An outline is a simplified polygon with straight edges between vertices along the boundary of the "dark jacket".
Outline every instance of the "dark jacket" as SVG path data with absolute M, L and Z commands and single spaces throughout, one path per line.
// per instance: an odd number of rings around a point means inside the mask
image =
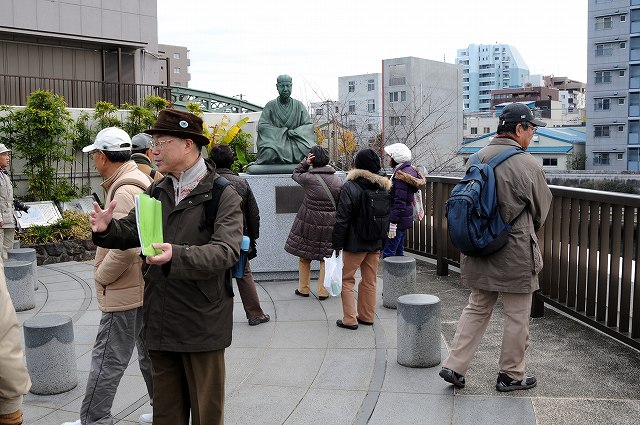
M 336 220 L 333 231 L 332 240 L 333 249 L 338 250 L 343 249 L 348 252 L 372 252 L 382 249 L 383 243 L 382 239 L 372 242 L 363 241 L 356 233 L 353 224 L 362 214 L 360 209 L 363 187 L 374 189 L 379 187 L 389 192 L 392 184 L 390 180 L 384 176 L 378 175 L 362 169 L 352 169 L 347 176 L 347 182 L 343 185 L 337 207 Z
M 301 258 L 313 260 L 321 260 L 325 257 L 330 257 L 332 252 L 332 245 L 331 241 L 333 228 L 335 221 L 335 212 L 334 205 L 318 179 L 318 176 L 324 180 L 336 205 L 342 185 L 342 180 L 335 174 L 335 170 L 330 165 L 310 169 L 305 158 L 296 168 L 293 173 L 292 178 L 304 188 L 305 196 L 296 216 L 284 248 L 288 253 Z
M 420 188 L 426 184 L 425 179 L 417 169 L 412 166 L 410 162 L 406 162 L 397 166 L 392 178 L 391 199 L 390 222 L 396 223 L 398 229 L 407 229 L 413 227 L 413 208 L 412 204 L 415 194 Z
M 165 176 L 156 169 L 155 169 L 150 159 L 145 154 L 141 153 L 133 153 L 130 158 L 136 163 L 138 167 L 144 174 L 148 176 L 151 182 L 159 180 Z
M 146 193 L 152 194 L 155 187 L 159 188 L 158 197 L 162 204 L 164 242 L 172 243 L 173 255 L 171 262 L 161 266 L 143 265 L 143 273 L 145 281 L 144 302 L 145 343 L 148 349 L 175 352 L 199 352 L 223 349 L 231 345 L 233 299 L 224 287 L 228 276 L 228 269 L 238 261 L 242 232 L 241 198 L 232 187 L 225 188 L 220 198 L 219 205 L 214 223 L 208 223 L 201 231 L 199 227 L 205 219 L 205 201 L 211 197 L 214 179 L 218 177 L 213 163 L 206 161 L 209 174 L 175 207 L 173 182 L 168 177 L 151 185 Z M 134 209 L 129 215 L 119 220 L 113 220 L 105 233 L 92 235 L 95 245 L 109 248 L 126 249 L 139 246 Z
M 250 186 L 244 178 L 239 176 L 231 170 L 227 168 L 217 168 L 216 170 L 219 175 L 225 177 L 234 187 L 242 199 L 242 206 L 245 222 L 245 234 L 251 239 L 252 243 L 259 238 L 260 217 L 258 205 Z

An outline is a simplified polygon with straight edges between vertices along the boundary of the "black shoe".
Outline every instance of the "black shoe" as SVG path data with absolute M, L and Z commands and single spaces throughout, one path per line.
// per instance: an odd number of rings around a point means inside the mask
M 270 321 L 270 317 L 268 314 L 264 314 L 261 316 L 255 317 L 248 320 L 248 324 L 251 326 L 255 326 L 261 324 L 261 323 L 265 323 Z
M 371 326 L 375 323 L 372 322 L 369 322 L 362 320 L 359 318 L 357 318 L 357 322 L 360 324 L 364 325 Z
M 503 372 L 499 372 L 496 385 L 496 390 L 502 392 L 508 392 L 516 390 L 527 390 L 532 388 L 536 386 L 537 382 L 536 378 L 532 376 L 526 376 L 520 381 L 515 380 Z
M 328 296 L 318 296 L 318 298 L 320 301 L 324 301 L 324 300 L 328 299 Z
M 348 325 L 343 323 L 342 320 L 338 319 L 336 322 L 336 324 L 338 327 L 347 329 L 352 330 L 356 330 L 358 329 L 358 325 L 357 324 L 353 325 Z
M 303 297 L 309 297 L 309 296 L 308 292 L 307 294 L 301 293 L 297 288 L 295 291 L 296 296 L 297 295 Z
M 443 378 L 447 382 L 451 383 L 457 388 L 465 388 L 465 377 L 455 372 L 450 369 L 443 367 L 439 373 L 439 376 Z

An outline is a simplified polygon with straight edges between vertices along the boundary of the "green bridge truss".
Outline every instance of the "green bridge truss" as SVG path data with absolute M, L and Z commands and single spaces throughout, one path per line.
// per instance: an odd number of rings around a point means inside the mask
M 203 112 L 239 113 L 254 112 L 263 111 L 263 107 L 247 102 L 243 100 L 214 93 L 176 86 L 171 86 L 171 102 L 178 107 L 186 108 L 186 105 L 191 102 L 196 102 L 201 104 Z

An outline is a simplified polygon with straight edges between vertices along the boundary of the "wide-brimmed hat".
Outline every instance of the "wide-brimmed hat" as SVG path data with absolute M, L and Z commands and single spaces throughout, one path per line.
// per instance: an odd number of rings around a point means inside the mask
M 3 153 L 7 152 L 11 152 L 11 149 L 7 148 L 5 145 L 0 143 L 0 154 Z
M 209 139 L 203 135 L 203 120 L 199 117 L 191 113 L 172 109 L 164 109 L 160 111 L 154 127 L 144 132 L 151 135 L 160 134 L 173 135 L 180 138 L 192 140 L 199 145 L 204 146 L 209 143 Z
M 83 148 L 82 151 L 85 153 L 96 151 L 109 151 L 113 152 L 122 151 L 131 151 L 131 147 L 132 145 L 130 136 L 122 129 L 115 127 L 107 127 L 99 132 L 96 136 L 94 143 Z

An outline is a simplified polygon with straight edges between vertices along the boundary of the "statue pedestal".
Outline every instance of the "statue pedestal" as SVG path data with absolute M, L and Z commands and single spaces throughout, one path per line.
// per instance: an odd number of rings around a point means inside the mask
M 285 251 L 284 247 L 298 210 L 304 197 L 304 190 L 291 178 L 291 174 L 248 174 L 242 173 L 241 176 L 247 180 L 253 192 L 260 210 L 260 236 L 257 242 L 257 257 L 250 262 L 253 275 L 256 280 L 298 280 L 298 258 Z M 311 269 L 317 271 L 320 263 L 313 261 Z

